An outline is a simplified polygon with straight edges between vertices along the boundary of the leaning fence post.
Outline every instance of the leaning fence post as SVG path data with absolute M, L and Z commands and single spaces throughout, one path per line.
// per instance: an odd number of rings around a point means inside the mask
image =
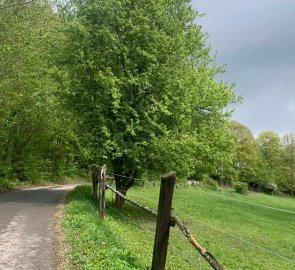
M 103 221 L 105 212 L 105 192 L 106 182 L 105 184 L 106 178 L 106 165 L 103 165 L 100 170 L 99 190 L 99 216 L 101 221 Z
M 97 194 L 98 178 L 98 169 L 96 165 L 92 165 L 92 179 L 93 191 L 93 195 L 94 199 L 97 199 Z
M 162 177 L 161 182 L 158 210 L 157 222 L 155 238 L 153 255 L 152 266 L 151 270 L 165 270 L 166 259 L 167 255 L 170 226 L 171 208 L 176 174 L 175 172 L 171 172 Z

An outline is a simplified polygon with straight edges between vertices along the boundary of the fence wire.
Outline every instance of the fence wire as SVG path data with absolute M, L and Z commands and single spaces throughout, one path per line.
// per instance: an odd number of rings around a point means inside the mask
M 238 240 L 244 243 L 252 246 L 263 251 L 279 258 L 286 261 L 287 262 L 295 265 L 295 260 L 287 257 L 268 249 L 234 234 L 219 228 L 215 226 L 191 216 L 183 212 L 177 211 L 180 214 L 186 216 L 191 219 L 203 225 L 212 229 L 220 232 Z M 284 212 L 291 214 L 295 214 L 295 212 L 283 209 L 255 203 L 245 201 L 216 194 L 215 194 L 201 190 L 198 191 L 214 196 L 219 197 L 251 205 L 258 207 L 261 207 L 273 210 Z M 144 180 L 142 179 L 130 177 L 124 175 L 116 174 L 110 172 L 108 173 L 115 176 L 119 176 L 128 179 L 133 179 L 131 180 L 143 182 Z M 131 222 L 137 226 L 141 228 L 139 224 L 134 223 L 130 218 L 123 216 L 126 218 Z M 150 200 L 147 200 L 141 196 L 139 196 L 135 195 L 135 197 L 143 199 L 145 202 Z M 118 211 L 117 211 L 113 208 L 112 207 L 113 210 L 122 215 L 123 214 Z M 110 209 L 110 206 L 106 206 L 109 207 Z
M 251 202 L 238 199 L 229 197 L 227 196 L 220 195 L 218 194 L 214 194 L 210 192 L 207 192 L 203 190 L 197 190 L 203 193 L 208 194 L 212 196 L 218 197 L 231 200 L 234 201 L 255 206 L 269 209 L 278 211 L 285 212 L 290 214 L 294 214 L 295 216 L 295 212 L 279 208 L 274 207 L 261 204 L 259 204 Z
M 283 212 L 295 215 L 295 211 L 292 211 L 280 208 L 259 204 L 252 202 L 242 200 L 225 196 L 204 191 L 205 190 L 197 190 L 203 193 L 208 194 L 212 196 L 218 197 L 235 201 L 246 204 L 264 208 L 274 210 Z M 107 172 L 110 174 L 115 176 L 119 176 L 124 178 L 129 179 L 136 181 L 141 182 L 141 183 L 145 181 L 144 179 L 135 178 L 126 176 L 125 175 L 117 174 L 111 172 Z
M 124 215 L 124 214 L 113 207 L 112 207 L 108 204 L 106 204 L 106 207 L 113 211 L 119 215 L 127 221 L 134 225 L 140 229 L 150 233 L 154 235 L 155 234 L 155 230 L 152 230 L 146 227 L 142 227 L 139 223 L 137 223 L 130 218 L 126 215 Z M 185 253 L 181 250 L 177 249 L 172 245 L 169 245 L 169 249 L 171 249 L 175 255 L 179 254 L 183 255 L 184 260 L 183 261 L 188 267 L 192 267 L 191 266 L 187 260 L 188 259 L 184 259 L 187 257 L 187 253 Z M 147 239 L 146 244 L 151 244 Z
M 118 174 L 114 174 L 116 173 L 110 172 L 108 170 L 108 174 L 115 176 L 118 176 L 126 179 L 133 180 L 137 182 L 141 182 L 141 183 L 146 181 L 146 180 L 138 178 L 131 177 L 124 175 Z
M 126 215 L 119 211 L 113 207 L 112 207 L 108 204 L 106 204 L 106 207 L 110 209 L 121 216 L 122 217 L 126 220 L 133 224 L 137 227 L 143 230 L 150 232 L 154 234 L 154 231 L 148 228 L 144 227 L 143 227 L 138 223 L 137 223 L 130 218 Z
M 291 259 L 287 257 L 277 253 L 273 251 L 263 247 L 257 244 L 245 239 L 241 237 L 224 230 L 217 227 L 201 220 L 191 216 L 181 211 L 179 211 L 177 210 L 176 212 L 193 220 L 197 222 L 214 230 L 221 232 L 246 244 L 256 247 L 256 248 L 273 255 L 282 259 L 290 263 L 295 264 L 295 260 Z M 151 203 L 152 202 L 148 200 L 147 199 L 140 196 L 135 195 L 134 197 L 140 198 L 147 202 Z
M 232 237 L 240 241 L 250 245 L 256 247 L 256 248 L 273 255 L 282 259 L 290 263 L 295 264 L 295 260 L 289 258 L 277 253 L 273 251 L 256 244 L 252 242 L 241 237 L 219 228 L 208 223 L 191 216 L 183 212 L 178 211 L 176 211 L 182 215 L 186 216 L 193 220 L 210 228 Z

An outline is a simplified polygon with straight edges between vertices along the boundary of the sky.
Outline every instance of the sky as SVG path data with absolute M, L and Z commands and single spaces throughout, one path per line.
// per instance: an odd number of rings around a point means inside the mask
M 295 131 L 295 0 L 192 0 L 193 5 L 199 12 L 207 14 L 203 17 L 196 20 L 198 24 L 202 25 L 203 31 L 209 34 L 208 42 L 212 48 L 212 56 L 218 51 L 217 62 L 221 65 L 226 65 L 226 72 L 221 79 L 230 83 L 236 82 L 235 92 L 243 97 L 243 103 L 235 105 L 235 112 L 232 118 L 249 127 L 255 135 L 264 130 L 271 130 L 276 132 L 280 135 L 290 131 Z

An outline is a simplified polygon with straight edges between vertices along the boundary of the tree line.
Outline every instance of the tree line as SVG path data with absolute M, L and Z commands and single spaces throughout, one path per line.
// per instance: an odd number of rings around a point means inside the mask
M 20 1 L 4 0 L 0 4 L 0 178 L 33 182 L 58 178 L 64 175 L 72 176 L 87 172 L 90 163 L 107 163 L 114 173 L 117 187 L 124 194 L 134 183 L 132 178 L 139 177 L 155 178 L 169 170 L 177 170 L 179 178 L 198 177 L 207 174 L 221 181 L 245 181 L 259 185 L 264 181 L 275 183 L 284 191 L 292 191 L 293 175 L 293 155 L 290 147 L 282 146 L 279 139 L 277 149 L 264 148 L 267 139 L 249 139 L 236 122 L 229 122 L 232 112 L 227 106 L 238 101 L 232 86 L 215 79 L 215 75 L 224 71 L 211 56 L 210 49 L 206 42 L 207 35 L 197 23 L 200 16 L 188 0 L 141 0 L 63 1 L 54 4 L 38 0 L 24 4 Z M 239 136 L 246 140 L 247 145 L 240 144 Z M 276 157 L 268 152 L 273 150 Z
M 237 180 L 248 183 L 249 188 L 274 193 L 272 192 L 280 191 L 289 193 L 293 196 L 295 188 L 295 132 L 290 132 L 286 133 L 281 137 L 275 132 L 269 130 L 259 133 L 256 139 L 248 127 L 236 121 L 229 122 L 229 127 L 235 135 L 235 144 L 234 142 L 235 155 L 231 163 L 227 163 L 225 166 L 225 178 L 232 182 Z
M 70 111 L 66 109 L 65 102 L 62 97 L 65 90 L 62 88 L 63 72 L 57 65 L 57 53 L 60 49 L 60 41 L 63 35 L 60 31 L 61 19 L 52 9 L 52 5 L 44 2 L 35 1 L 25 5 L 20 1 L 2 1 L 0 5 L 0 141 L 0 178 L 24 181 L 40 181 L 57 178 L 61 175 L 75 173 L 78 158 L 77 151 L 79 142 L 75 130 L 75 121 L 72 117 Z

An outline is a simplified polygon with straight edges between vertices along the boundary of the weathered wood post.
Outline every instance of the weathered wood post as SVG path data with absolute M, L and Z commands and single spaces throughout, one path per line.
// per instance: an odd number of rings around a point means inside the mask
M 152 266 L 151 270 L 165 270 L 166 259 L 167 255 L 169 237 L 170 227 L 171 208 L 174 188 L 176 175 L 176 172 L 171 172 L 162 177 L 161 182 L 158 210 L 157 222 L 155 238 L 153 255 Z
M 93 191 L 93 195 L 94 199 L 97 199 L 97 195 L 98 181 L 98 166 L 94 165 L 92 165 L 92 179 Z
M 99 216 L 101 221 L 103 221 L 105 212 L 105 192 L 106 182 L 105 184 L 106 178 L 106 165 L 103 165 L 100 169 L 99 189 Z

